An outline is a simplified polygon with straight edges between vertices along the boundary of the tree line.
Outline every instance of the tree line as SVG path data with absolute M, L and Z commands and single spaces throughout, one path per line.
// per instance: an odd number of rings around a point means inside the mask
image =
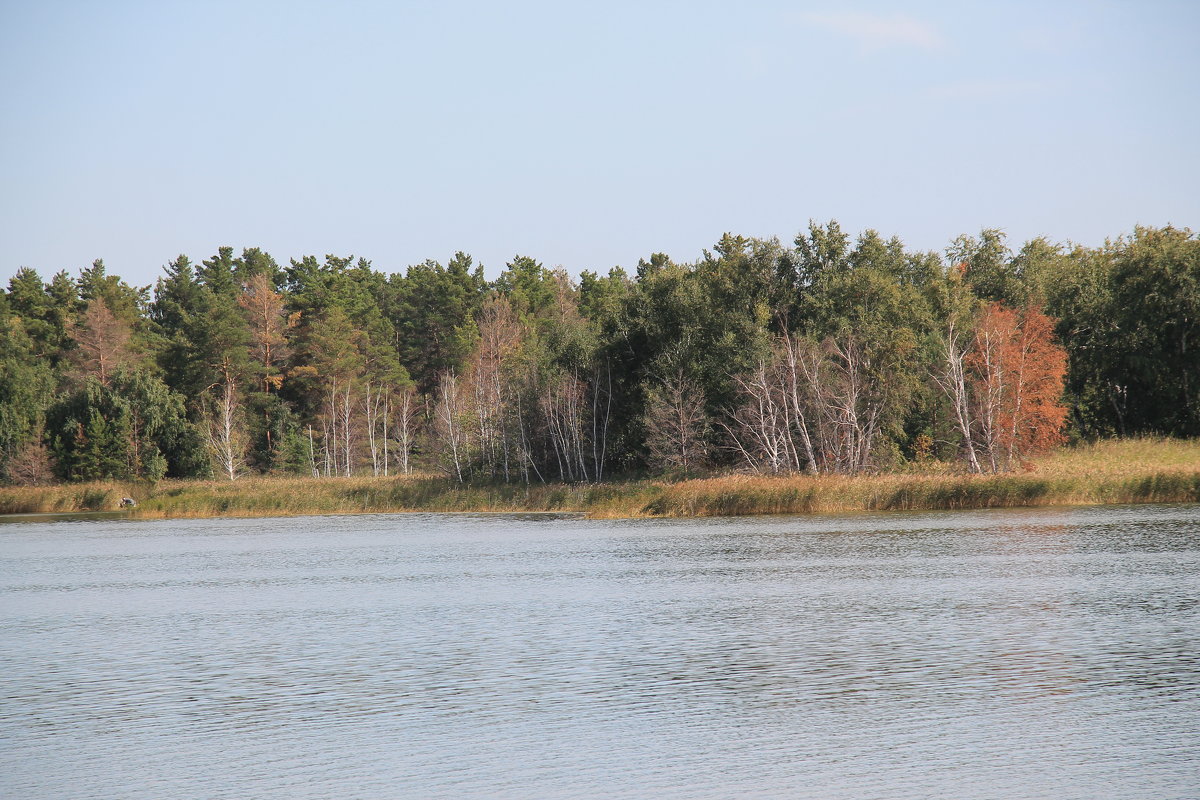
M 224 247 L 198 264 L 181 254 L 151 288 L 131 286 L 97 261 L 74 277 L 63 271 L 48 279 L 23 266 L 0 294 L 0 479 L 12 483 L 289 473 L 328 477 L 438 470 L 457 481 L 594 482 L 630 474 L 696 474 L 713 468 L 773 473 L 862 473 L 938 458 L 981 473 L 1019 469 L 1029 457 L 1066 439 L 1145 434 L 1200 434 L 1200 238 L 1185 229 L 1140 227 L 1099 247 L 1063 246 L 1038 237 L 1013 250 L 998 229 L 956 238 L 942 254 L 912 251 L 870 229 L 853 238 L 834 222 L 810 225 L 791 244 L 727 234 L 693 263 L 678 263 L 659 253 L 639 262 L 635 271 L 584 272 L 577 279 L 522 255 L 513 259 L 494 282 L 464 253 L 385 275 L 364 258 L 307 256 L 281 265 L 265 251 Z

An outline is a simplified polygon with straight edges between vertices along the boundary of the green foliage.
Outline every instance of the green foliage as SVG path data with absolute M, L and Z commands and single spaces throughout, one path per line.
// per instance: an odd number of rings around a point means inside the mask
M 215 296 L 232 298 L 236 296 L 239 288 L 239 283 L 235 276 L 235 261 L 232 247 L 224 246 L 218 249 L 218 253 L 213 257 L 203 261 L 197 271 L 197 276 L 201 285 Z
M 25 331 L 22 318 L 10 312 L 9 300 L 0 293 L 0 481 L 16 478 L 9 471 L 22 449 L 40 438 L 44 422 L 44 413 L 52 398 L 54 378 L 50 363 L 38 352 L 39 346 Z
M 1023 298 L 1018 275 L 1006 243 L 1006 235 L 998 229 L 983 229 L 977 237 L 963 235 L 956 238 L 946 252 L 947 258 L 953 267 L 962 270 L 962 274 L 977 296 L 984 300 L 1002 303 L 1010 307 L 1017 307 Z
M 243 248 L 242 256 L 234 260 L 234 269 L 238 282 L 243 285 L 256 275 L 264 275 L 272 286 L 278 288 L 282 286 L 285 279 L 285 274 L 273 257 L 259 248 Z
M 1049 313 L 1059 319 L 1058 333 L 1069 354 L 1068 390 L 1076 433 L 1085 437 L 1155 433 L 1189 436 L 1200 434 L 1200 387 L 1196 378 L 1200 370 L 1200 260 L 1200 238 L 1186 229 L 1137 227 L 1133 233 L 1099 249 L 1077 248 L 1055 260 L 1043 283 Z
M 602 277 L 590 271 L 582 271 L 580 278 L 580 296 L 579 311 L 585 317 L 610 332 L 618 325 L 622 306 L 633 286 L 628 274 L 619 267 L 614 267 L 607 275 Z
M 458 252 L 445 268 L 433 260 L 409 267 L 405 276 L 393 275 L 387 284 L 383 311 L 393 326 L 399 358 L 423 394 L 432 392 L 437 383 L 438 374 L 446 370 L 460 371 L 476 337 L 474 321 L 486 295 L 487 287 L 481 267 L 474 267 L 471 256 Z
M 536 316 L 542 314 L 555 303 L 557 294 L 556 282 L 552 273 L 532 258 L 518 255 L 511 261 L 495 283 L 495 290 L 507 297 L 518 314 L 526 316 Z
M 1133 236 L 1120 242 L 1113 250 L 1112 313 L 1122 340 L 1111 344 L 1119 349 L 1119 379 L 1126 397 L 1130 398 L 1124 428 L 1138 432 L 1152 431 L 1185 436 L 1200 435 L 1200 239 L 1186 231 L 1169 227 L 1159 230 L 1138 227 Z
M 250 441 L 248 460 L 250 466 L 263 473 L 278 471 L 297 473 L 307 470 L 309 460 L 307 439 L 302 436 L 299 419 L 288 403 L 276 393 L 254 392 L 248 397 L 246 417 Z
M 119 319 L 132 326 L 142 319 L 149 300 L 149 287 L 134 288 L 115 275 L 108 275 L 102 259 L 96 259 L 90 268 L 83 269 L 77 282 L 79 299 L 84 303 L 98 298 L 103 300 L 113 314 Z
M 49 410 L 47 423 L 50 446 L 55 457 L 57 474 L 63 479 L 81 481 L 129 477 L 128 461 L 131 448 L 127 412 L 123 405 L 115 403 L 110 391 L 96 379 L 90 379 L 84 388 L 57 403 Z
M 323 314 L 311 322 L 308 331 L 308 348 L 311 355 L 311 362 L 318 376 L 332 378 L 340 381 L 352 379 L 362 369 L 364 361 L 360 349 L 360 341 L 364 334 L 354 327 L 343 309 L 333 305 Z
M 842 231 L 839 224 L 833 219 L 824 227 L 810 220 L 808 236 L 800 235 L 794 240 L 795 250 L 794 258 L 790 262 L 793 266 L 791 272 L 785 274 L 792 278 L 791 283 L 795 289 L 802 289 L 816 283 L 824 276 L 842 271 L 847 268 L 849 261 L 849 247 L 850 237 Z
M 171 392 L 161 380 L 142 370 L 119 372 L 108 385 L 90 378 L 82 388 L 61 398 L 47 413 L 47 434 L 59 477 L 69 480 L 136 479 L 157 480 L 165 476 L 189 477 L 203 474 L 204 457 L 199 437 L 186 418 L 182 397 Z
M 57 362 L 63 347 L 67 345 L 67 334 L 68 322 L 78 308 L 78 300 L 73 283 L 67 282 L 69 294 L 65 297 L 56 297 L 52 290 L 44 284 L 36 271 L 28 268 L 21 268 L 9 282 L 8 302 L 11 312 L 20 318 L 25 334 L 29 337 L 32 350 L 40 357 Z M 55 290 L 61 292 L 63 285 L 59 284 Z
M 967 331 L 983 305 L 997 300 L 1015 309 L 1044 304 L 1070 357 L 1066 393 L 1075 438 L 1140 433 L 1200 434 L 1200 240 L 1187 229 L 1141 228 L 1100 248 L 1064 248 L 1042 237 L 1010 249 L 1003 232 L 991 229 L 955 239 L 944 255 L 912 251 L 871 229 L 853 237 L 832 221 L 810 224 L 789 244 L 726 233 L 694 262 L 676 262 L 659 252 L 638 263 L 636 271 L 582 272 L 577 280 L 528 256 L 515 256 L 492 284 L 469 256 L 458 252 L 445 266 L 430 260 L 389 276 L 355 256 L 304 256 L 283 267 L 259 248 L 222 247 L 197 266 L 184 254 L 167 264 L 153 291 L 128 285 L 97 260 L 74 278 L 62 271 L 45 283 L 34 269 L 20 268 L 0 295 L 0 479 L 45 469 L 47 451 L 59 476 L 70 479 L 201 475 L 208 470 L 199 426 L 206 398 L 231 385 L 247 464 L 256 472 L 309 472 L 337 433 L 342 474 L 380 465 L 380 447 L 394 454 L 400 438 L 420 468 L 432 466 L 437 445 L 432 402 L 442 376 L 458 376 L 463 412 L 491 455 L 474 477 L 561 472 L 568 444 L 583 480 L 600 471 L 637 471 L 662 458 L 653 427 L 662 427 L 663 385 L 684 382 L 703 407 L 692 409 L 714 467 L 732 466 L 736 457 L 721 447 L 727 424 L 745 404 L 742 378 L 780 354 L 780 342 L 806 342 L 809 353 L 826 355 L 825 368 L 852 352 L 871 399 L 884 403 L 873 466 L 952 457 L 959 443 L 945 398 L 931 379 L 944 354 L 943 334 L 950 319 Z M 103 383 L 85 380 L 89 327 L 100 304 L 110 310 L 123 340 Z M 398 431 L 392 401 L 415 388 L 403 432 Z M 329 390 L 336 382 L 342 398 L 331 405 Z

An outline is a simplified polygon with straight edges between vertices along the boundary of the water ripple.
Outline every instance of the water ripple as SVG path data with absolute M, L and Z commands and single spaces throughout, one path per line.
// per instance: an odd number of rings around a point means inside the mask
M 768 798 L 1180 798 L 1200 796 L 1200 598 L 1200 510 L 1192 506 L 692 521 L 616 521 L 424 515 L 273 520 L 41 523 L 0 527 L 0 796 L 19 798 L 759 797 Z

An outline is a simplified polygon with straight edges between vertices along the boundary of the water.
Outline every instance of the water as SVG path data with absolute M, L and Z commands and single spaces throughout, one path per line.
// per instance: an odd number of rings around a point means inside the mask
M 1200 514 L 1196 505 L 1121 508 L 688 521 L 594 521 L 549 517 L 396 515 L 257 520 L 28 522 L 0 526 L 0 796 L 15 798 L 732 798 L 1183 798 L 1200 796 Z

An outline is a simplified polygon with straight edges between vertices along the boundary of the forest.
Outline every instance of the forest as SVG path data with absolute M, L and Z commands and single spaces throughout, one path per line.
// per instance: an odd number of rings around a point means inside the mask
M 876 474 L 936 460 L 976 474 L 1020 471 L 1030 457 L 1066 443 L 1148 434 L 1192 438 L 1200 433 L 1200 241 L 1189 229 L 1140 227 L 1094 248 L 1034 239 L 1013 250 L 999 229 L 958 237 L 942 253 L 914 251 L 870 229 L 853 237 L 834 222 L 810 224 L 791 244 L 727 234 L 692 263 L 650 254 L 631 274 L 621 268 L 573 276 L 525 256 L 515 256 L 493 282 L 464 252 L 387 275 L 362 257 L 306 256 L 281 264 L 263 250 L 223 248 L 197 263 L 180 254 L 151 288 L 132 286 L 97 261 L 74 276 L 62 271 L 45 280 L 34 268 L 21 267 L 0 294 L 0 481 L 10 484 L 294 474 L 321 478 L 439 473 L 458 483 L 595 483 L 623 476 L 692 476 L 722 472 Z

